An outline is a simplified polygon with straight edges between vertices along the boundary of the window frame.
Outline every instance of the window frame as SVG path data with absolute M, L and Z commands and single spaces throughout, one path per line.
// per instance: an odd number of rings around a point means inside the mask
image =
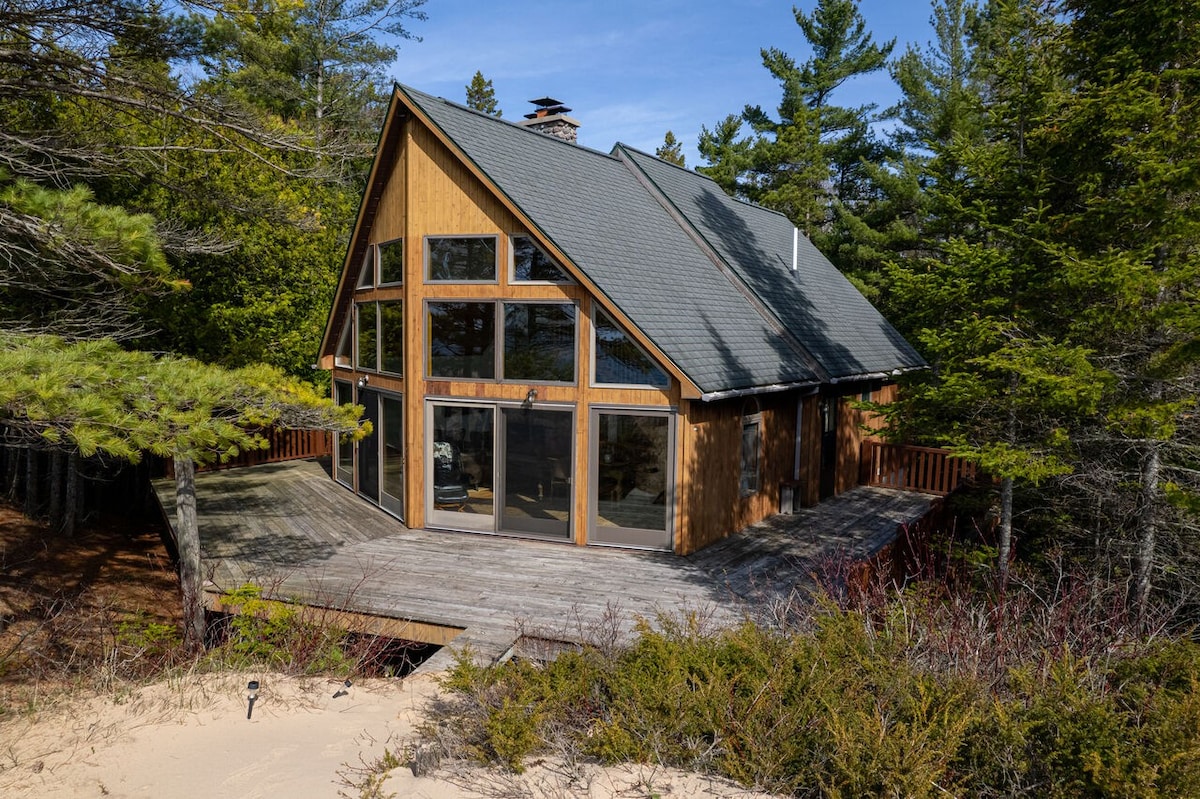
M 574 300 L 516 299 L 507 298 L 498 300 L 499 311 L 497 315 L 498 327 L 498 344 L 497 348 L 499 360 L 497 382 L 518 383 L 536 383 L 542 385 L 579 385 L 579 326 L 580 309 Z M 507 307 L 518 305 L 565 306 L 572 310 L 572 331 L 571 352 L 572 378 L 568 381 L 533 378 L 519 378 L 508 375 L 506 367 L 507 345 Z
M 524 233 L 513 233 L 508 235 L 508 282 L 517 285 L 570 285 L 576 283 L 560 263 L 546 252 L 531 235 Z M 559 280 L 545 280 L 523 279 L 518 278 L 516 274 L 516 239 L 528 239 L 533 247 L 555 267 L 563 277 Z
M 427 235 L 423 237 L 423 246 L 422 255 L 424 280 L 426 284 L 444 285 L 448 284 L 461 285 L 499 285 L 500 274 L 499 253 L 499 242 L 500 236 L 496 234 L 469 234 L 455 235 Z M 488 239 L 492 240 L 493 256 L 492 278 L 486 279 L 447 279 L 433 278 L 431 274 L 432 261 L 431 263 L 432 242 L 436 240 L 469 240 L 472 239 Z
M 368 243 L 364 256 L 355 290 L 369 290 L 376 287 L 378 260 L 376 250 L 376 245 Z
M 575 386 L 579 385 L 580 337 L 580 312 L 579 301 L 547 298 L 459 298 L 429 297 L 424 300 L 423 314 L 424 332 L 424 360 L 423 371 L 426 379 L 471 382 Z M 573 327 L 572 348 L 573 380 L 567 381 L 508 377 L 505 373 L 506 309 L 510 305 L 553 305 L 568 306 L 573 309 Z M 491 377 L 467 377 L 438 375 L 433 372 L 433 331 L 431 305 L 460 304 L 490 305 L 494 308 L 493 317 L 493 368 Z
M 379 324 L 378 303 L 374 300 L 368 300 L 354 303 L 354 370 L 375 373 L 379 373 Z M 363 361 L 362 344 L 363 329 L 362 324 L 362 316 L 364 309 L 370 308 L 374 316 L 374 359 L 371 366 L 365 365 Z
M 630 335 L 626 329 L 601 307 L 593 301 L 590 317 L 591 331 L 590 386 L 596 388 L 633 389 L 661 391 L 668 391 L 672 384 L 672 378 L 669 372 L 665 369 Z M 650 383 L 612 383 L 600 381 L 597 376 L 597 368 L 600 359 L 599 355 L 600 351 L 598 336 L 597 315 L 602 314 L 641 354 L 649 362 L 664 376 L 665 384 L 660 386 Z
M 424 374 L 427 380 L 474 382 L 500 382 L 496 376 L 500 368 L 498 348 L 499 335 L 496 308 L 498 303 L 495 299 L 459 298 L 426 298 L 423 306 L 424 332 Z M 491 342 L 492 342 L 492 373 L 490 377 L 477 377 L 436 374 L 433 370 L 433 347 L 434 341 L 433 318 L 431 311 L 432 306 L 448 304 L 491 306 L 493 310 Z
M 744 409 L 741 419 L 741 432 L 739 470 L 739 493 L 742 498 L 750 497 L 758 493 L 762 487 L 763 433 L 763 415 L 755 402 L 753 411 L 748 413 Z M 747 430 L 753 430 L 753 450 L 752 475 L 748 469 Z
M 375 253 L 374 263 L 375 279 L 375 287 L 384 287 L 399 286 L 404 284 L 405 261 L 404 254 L 404 240 L 402 236 L 371 245 Z M 384 248 L 394 246 L 400 251 L 400 279 L 392 281 L 383 281 L 383 262 Z

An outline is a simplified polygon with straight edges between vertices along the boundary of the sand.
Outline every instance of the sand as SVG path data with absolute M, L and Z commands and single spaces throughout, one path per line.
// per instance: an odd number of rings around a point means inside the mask
M 428 702 L 438 693 L 436 675 L 422 674 L 400 680 L 361 681 L 336 698 L 341 682 L 270 675 L 225 675 L 192 676 L 152 685 L 130 692 L 59 703 L 38 712 L 0 720 L 0 796 L 85 799 L 92 797 L 146 798 L 199 797 L 210 799 L 381 797 L 456 799 L 471 797 L 672 797 L 711 796 L 762 799 L 766 796 L 699 775 L 646 766 L 606 768 L 541 759 L 520 776 L 462 763 L 446 763 L 430 776 L 415 777 L 406 765 L 393 769 L 373 788 L 366 781 L 387 750 L 405 761 Z M 246 683 L 255 678 L 262 684 L 251 717 L 247 719 Z

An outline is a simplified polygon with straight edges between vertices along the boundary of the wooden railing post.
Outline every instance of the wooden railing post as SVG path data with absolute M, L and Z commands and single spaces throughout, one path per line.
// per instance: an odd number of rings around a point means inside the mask
M 871 440 L 862 442 L 861 457 L 862 465 L 861 484 L 940 495 L 949 494 L 962 483 L 975 477 L 977 472 L 976 464 L 951 456 L 946 449 L 892 444 Z

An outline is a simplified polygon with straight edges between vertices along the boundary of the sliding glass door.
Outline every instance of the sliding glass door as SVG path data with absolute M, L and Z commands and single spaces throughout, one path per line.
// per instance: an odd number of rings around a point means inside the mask
M 465 403 L 432 401 L 427 405 L 426 482 L 427 519 L 430 526 L 458 530 L 569 540 L 572 534 L 574 413 L 570 410 L 497 403 Z
M 431 402 L 427 405 L 425 462 L 427 519 L 430 526 L 491 533 L 495 527 L 494 495 L 495 409 L 488 405 L 472 405 Z
M 571 513 L 573 498 L 572 462 L 573 414 L 570 410 L 554 410 L 504 406 L 501 410 L 502 418 L 503 468 L 501 476 L 503 501 L 499 523 L 500 532 L 568 539 L 571 535 Z
M 589 543 L 670 551 L 672 544 L 674 475 L 673 470 L 674 433 L 671 414 L 628 410 L 592 409 L 591 422 L 589 506 L 590 510 Z

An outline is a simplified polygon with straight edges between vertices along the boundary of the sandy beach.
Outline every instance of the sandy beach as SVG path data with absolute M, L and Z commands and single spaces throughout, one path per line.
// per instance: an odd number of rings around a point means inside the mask
M 436 675 L 417 675 L 401 680 L 359 681 L 335 699 L 342 684 L 335 680 L 254 674 L 194 675 L 145 686 L 133 691 L 55 703 L 44 710 L 0 720 L 0 796 L 48 799 L 202 797 L 209 799 L 384 797 L 451 799 L 470 797 L 670 797 L 711 796 L 761 799 L 766 796 L 698 775 L 650 766 L 597 767 L 539 759 L 522 775 L 449 762 L 432 775 L 416 778 L 406 765 L 391 770 L 380 784 L 368 786 L 365 781 L 387 750 L 405 762 L 428 702 L 438 693 Z M 247 719 L 246 683 L 257 678 L 261 685 L 251 718 Z

